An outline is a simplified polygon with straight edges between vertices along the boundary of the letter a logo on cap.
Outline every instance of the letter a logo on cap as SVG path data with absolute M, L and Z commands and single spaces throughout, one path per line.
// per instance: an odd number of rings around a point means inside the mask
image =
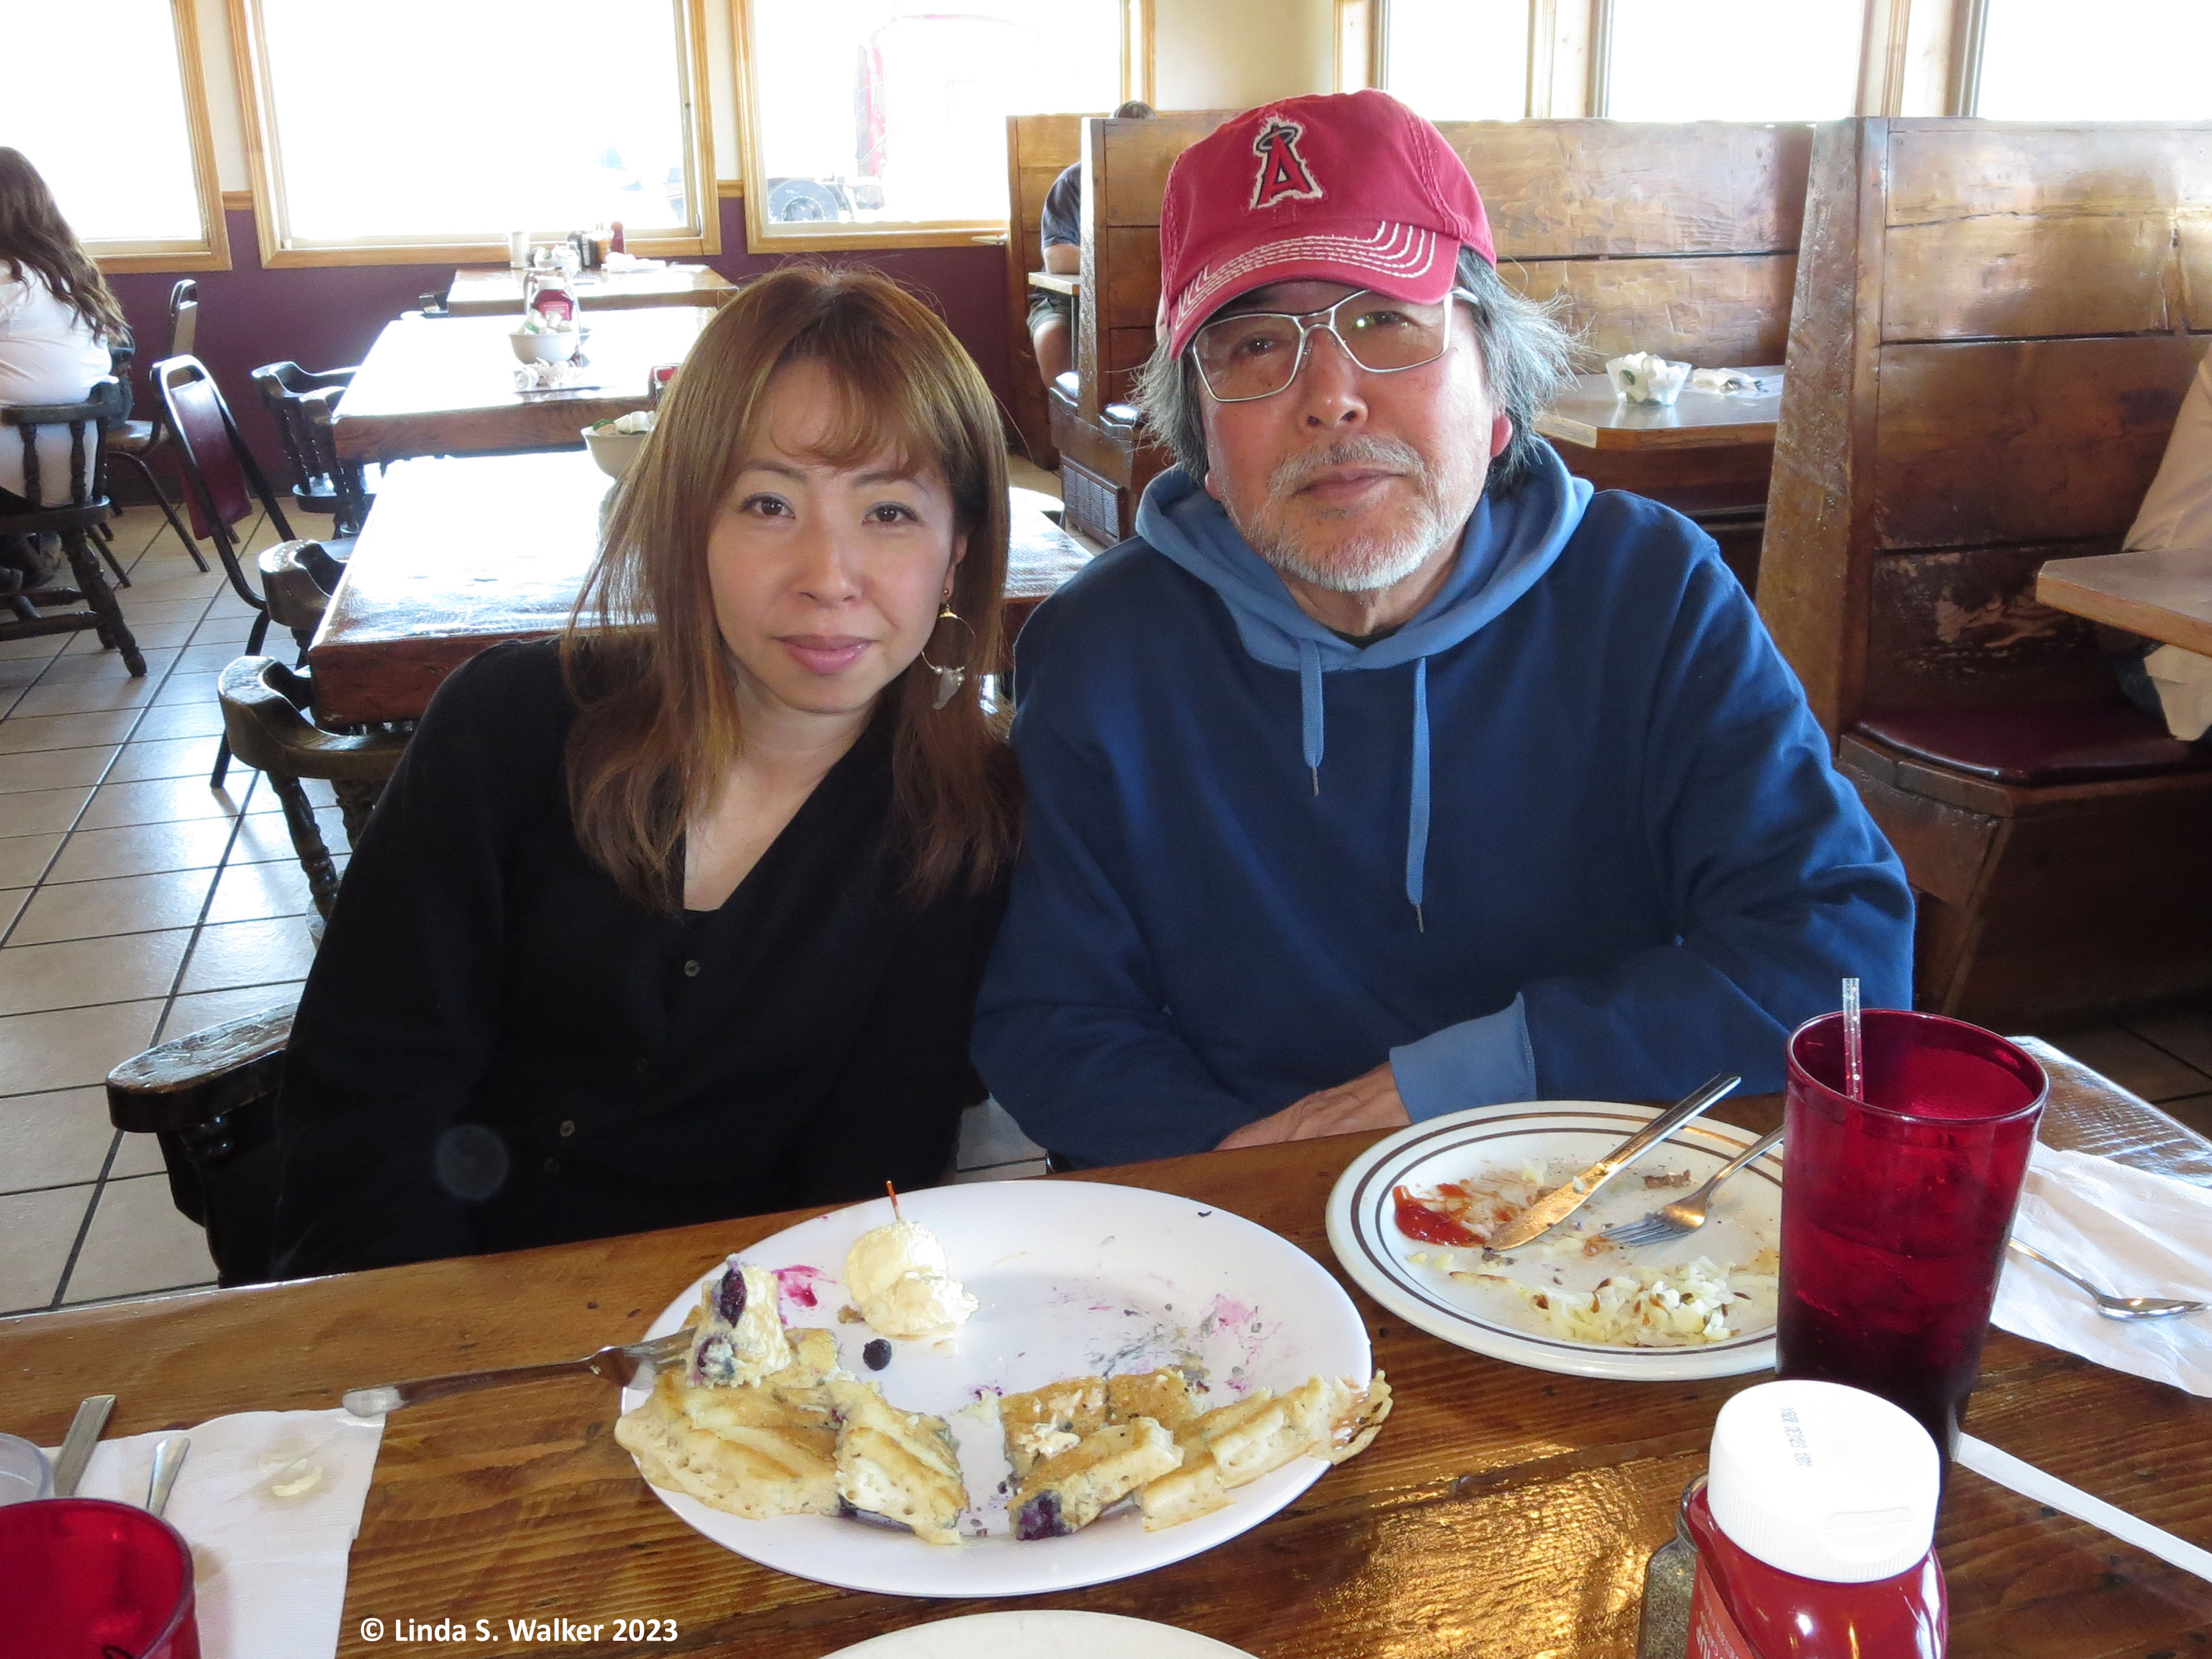
M 1322 199 L 1326 192 L 1315 180 L 1297 145 L 1305 129 L 1296 122 L 1279 118 L 1264 124 L 1254 142 L 1254 150 L 1261 158 L 1250 205 L 1255 209 L 1273 205 L 1283 200 Z

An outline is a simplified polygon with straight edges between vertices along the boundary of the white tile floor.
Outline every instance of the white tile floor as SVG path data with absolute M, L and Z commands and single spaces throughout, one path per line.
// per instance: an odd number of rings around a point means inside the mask
M 214 1279 L 202 1233 L 173 1208 L 155 1139 L 112 1129 L 100 1084 L 110 1067 L 147 1046 L 295 998 L 312 956 L 308 893 L 274 797 L 253 772 L 234 763 L 222 790 L 208 785 L 221 727 L 214 675 L 242 650 L 252 613 L 216 573 L 198 573 L 157 514 L 139 507 L 116 520 L 116 547 L 133 580 L 119 598 L 149 670 L 137 680 L 88 633 L 0 642 L 0 1316 L 195 1286 Z M 955 1179 L 1003 1179 L 1041 1171 L 1041 1153 L 994 1104 L 967 1114 Z M 315 784 L 326 843 L 342 858 L 346 842 L 325 787 Z M 1019 482 L 1057 494 L 1057 480 L 1030 468 Z M 252 550 L 275 538 L 255 526 Z

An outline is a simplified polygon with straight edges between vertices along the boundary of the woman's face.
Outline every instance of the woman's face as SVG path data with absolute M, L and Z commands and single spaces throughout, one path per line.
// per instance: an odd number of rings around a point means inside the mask
M 787 367 L 771 382 L 762 421 L 708 538 L 708 572 L 718 625 L 746 690 L 794 711 L 823 714 L 861 711 L 919 655 L 931 634 L 965 543 L 955 532 L 953 501 L 941 477 L 904 477 L 889 452 L 847 471 L 819 460 L 840 409 L 840 393 L 819 363 L 803 361 Z

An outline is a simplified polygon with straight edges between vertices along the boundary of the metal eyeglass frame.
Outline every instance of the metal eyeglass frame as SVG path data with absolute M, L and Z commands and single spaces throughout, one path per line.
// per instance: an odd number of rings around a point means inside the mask
M 1227 398 L 1214 392 L 1197 353 L 1196 337 L 1219 319 L 1211 319 L 1194 333 L 1188 352 L 1206 396 L 1218 404 L 1262 400 L 1289 390 L 1301 373 L 1313 334 L 1323 331 L 1334 339 L 1350 362 L 1366 374 L 1392 374 L 1428 366 L 1449 353 L 1452 337 L 1448 321 L 1442 347 L 1432 357 L 1389 368 L 1371 368 L 1361 361 L 1335 326 L 1336 313 L 1344 306 L 1370 295 L 1387 299 L 1394 298 L 1364 288 L 1350 293 L 1329 307 L 1302 313 L 1261 312 L 1236 314 L 1239 319 L 1254 317 L 1281 317 L 1299 327 L 1297 351 L 1291 368 L 1282 385 L 1267 392 Z M 1445 297 L 1447 305 L 1452 299 L 1464 299 L 1473 305 L 1480 305 L 1479 296 L 1462 287 L 1454 287 Z

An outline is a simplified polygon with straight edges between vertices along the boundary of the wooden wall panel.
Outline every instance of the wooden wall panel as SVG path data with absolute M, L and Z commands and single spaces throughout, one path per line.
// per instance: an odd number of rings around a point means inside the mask
M 1895 345 L 1882 349 L 1879 379 L 1874 547 L 1881 550 L 2091 538 L 2124 533 L 2154 473 L 2186 387 L 2212 336 L 2151 336 L 2124 338 Z
M 1653 125 L 1604 121 L 1443 122 L 1441 131 L 1468 166 L 1483 198 L 1500 258 L 1522 260 L 1600 256 L 1790 252 L 1799 246 L 1812 132 L 1809 126 L 1709 123 Z
M 2183 292 L 2173 215 L 2115 211 L 2019 215 L 1969 212 L 1889 228 L 1882 325 L 1885 341 L 1917 341 L 1978 337 L 2034 337 L 2131 333 L 2212 327 L 2212 315 L 2191 319 Z
M 1775 365 L 1784 362 L 1797 257 L 1784 253 L 1751 256 L 1547 260 L 1504 264 L 1500 271 L 1510 283 L 1536 298 L 1564 294 L 1569 302 L 1564 319 L 1596 360 L 1646 349 L 1705 368 Z
M 1981 548 L 1961 551 L 1905 553 L 1877 558 L 1872 568 L 1866 645 L 1868 709 L 1979 707 L 2025 702 L 2065 702 L 2110 696 L 2112 672 L 2097 645 L 2093 623 L 2041 605 L 2033 596 L 2034 572 L 2044 560 L 2117 551 L 2116 537 L 2100 542 Z
M 1099 264 L 1106 272 L 1100 297 L 1102 326 L 1109 328 L 1152 327 L 1156 319 L 1160 289 L 1159 238 L 1157 225 L 1104 227 L 1101 234 L 1104 250 Z
M 1102 207 L 1102 222 L 1107 225 L 1158 225 L 1167 174 L 1183 150 L 1211 133 L 1236 112 L 1213 111 L 1166 113 L 1146 118 L 1103 120 L 1097 129 L 1108 159 L 1110 187 Z

